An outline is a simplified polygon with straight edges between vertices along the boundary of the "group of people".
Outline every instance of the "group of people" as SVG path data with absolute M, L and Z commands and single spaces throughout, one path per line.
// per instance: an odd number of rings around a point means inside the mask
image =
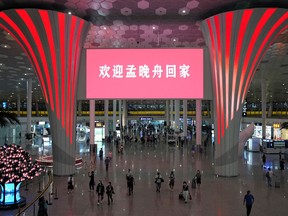
M 187 182 L 185 181 L 184 181 L 182 186 L 182 190 L 179 196 L 180 199 L 184 199 L 185 203 L 187 203 L 188 199 L 192 199 L 192 197 L 189 190 L 189 186 Z M 160 193 L 161 185 L 164 181 L 164 180 L 161 175 L 158 171 L 155 177 L 156 191 L 156 192 Z M 171 171 L 169 177 L 169 186 L 170 190 L 173 190 L 175 182 L 175 175 L 174 171 Z M 200 170 L 197 170 L 197 172 L 195 176 L 192 181 L 192 182 L 195 181 L 199 188 L 201 184 L 201 174 Z M 193 186 L 192 187 L 193 189 Z

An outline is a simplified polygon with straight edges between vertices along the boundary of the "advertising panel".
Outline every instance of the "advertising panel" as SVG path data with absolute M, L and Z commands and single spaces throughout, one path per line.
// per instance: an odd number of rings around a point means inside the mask
M 86 57 L 87 61 L 86 92 L 87 99 L 135 99 L 139 98 L 152 99 L 203 99 L 203 49 L 87 49 Z

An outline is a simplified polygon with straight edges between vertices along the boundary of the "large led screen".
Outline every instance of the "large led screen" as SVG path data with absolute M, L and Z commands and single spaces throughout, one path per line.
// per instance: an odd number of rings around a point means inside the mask
M 203 49 L 88 49 L 87 52 L 86 95 L 87 99 L 152 99 L 203 99 Z

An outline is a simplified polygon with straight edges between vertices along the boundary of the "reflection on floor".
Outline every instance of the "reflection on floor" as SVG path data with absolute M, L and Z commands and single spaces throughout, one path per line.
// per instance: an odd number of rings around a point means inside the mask
M 261 157 L 260 153 L 245 152 L 239 160 L 239 176 L 231 178 L 218 177 L 214 175 L 213 166 L 213 148 L 209 146 L 201 153 L 191 153 L 191 142 L 182 148 L 169 146 L 164 142 L 153 145 L 142 145 L 137 143 L 126 144 L 123 155 L 118 153 L 114 144 L 106 144 L 98 143 L 98 149 L 103 148 L 105 157 L 111 150 L 113 155 L 108 172 L 105 171 L 105 163 L 96 155 L 89 155 L 89 146 L 84 142 L 77 142 L 77 153 L 84 158 L 85 164 L 81 169 L 77 169 L 75 176 L 75 188 L 73 192 L 67 194 L 67 177 L 54 177 L 54 189 L 57 188 L 58 201 L 53 199 L 54 194 L 51 198 L 53 204 L 48 206 L 48 214 L 54 216 L 71 215 L 113 215 L 117 216 L 126 215 L 144 216 L 151 215 L 163 215 L 168 216 L 172 215 L 215 216 L 223 216 L 246 215 L 246 210 L 243 204 L 243 198 L 247 190 L 251 190 L 255 200 L 251 215 L 261 216 L 266 215 L 287 215 L 288 209 L 288 170 L 281 172 L 279 168 L 279 155 L 267 155 L 267 165 L 272 168 L 277 177 L 274 177 L 273 182 L 277 178 L 281 184 L 280 188 L 268 187 L 265 177 L 265 170 L 261 166 Z M 89 182 L 88 171 L 95 171 L 95 181 L 102 180 L 106 186 L 110 180 L 115 190 L 113 205 L 108 206 L 106 194 L 103 202 L 98 207 L 96 192 L 89 190 Z M 191 180 L 195 175 L 198 168 L 202 174 L 202 185 L 195 189 L 190 189 L 193 199 L 186 204 L 177 198 L 182 188 L 183 181 L 188 181 L 191 185 Z M 135 178 L 134 195 L 128 196 L 125 175 L 130 168 Z M 158 170 L 166 181 L 162 184 L 161 192 L 156 194 L 155 177 Z M 171 170 L 175 170 L 175 185 L 174 190 L 170 190 L 168 184 L 168 177 Z M 36 194 L 38 184 L 36 180 L 33 187 L 33 184 L 28 192 L 22 192 L 29 198 Z M 51 153 L 51 145 L 43 148 L 39 147 L 37 153 L 40 158 L 44 152 Z M 11 211 L 1 211 L 1 215 L 13 215 Z M 25 215 L 33 215 L 33 208 L 29 208 Z M 44 198 L 48 199 L 48 192 Z M 95 160 L 95 164 L 90 163 Z M 36 213 L 38 208 L 36 204 Z

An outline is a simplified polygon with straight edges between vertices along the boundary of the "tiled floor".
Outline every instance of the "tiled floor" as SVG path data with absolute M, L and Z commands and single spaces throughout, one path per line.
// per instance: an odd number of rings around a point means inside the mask
M 96 156 L 96 164 L 94 168 L 96 184 L 100 178 L 107 185 L 108 181 L 112 182 L 115 192 L 113 205 L 108 206 L 106 195 L 102 205 L 97 206 L 97 197 L 95 192 L 89 190 L 89 182 L 88 171 L 90 171 L 90 157 L 85 143 L 77 143 L 77 149 L 88 165 L 78 170 L 75 176 L 75 190 L 67 195 L 67 177 L 54 177 L 54 184 L 57 188 L 58 201 L 52 198 L 53 204 L 48 207 L 49 216 L 79 216 L 91 215 L 114 216 L 128 215 L 143 216 L 152 216 L 156 215 L 163 216 L 187 215 L 200 216 L 235 216 L 246 215 L 243 198 L 247 190 L 251 190 L 256 202 L 253 206 L 251 215 L 260 216 L 281 216 L 288 215 L 288 169 L 283 172 L 279 171 L 278 155 L 267 155 L 267 165 L 271 166 L 281 183 L 281 188 L 268 188 L 264 175 L 265 171 L 261 166 L 261 157 L 259 153 L 245 152 L 243 158 L 239 158 L 239 176 L 231 178 L 216 177 L 213 173 L 213 150 L 209 145 L 203 153 L 191 153 L 191 143 L 181 148 L 169 146 L 163 142 L 152 146 L 143 146 L 139 143 L 126 144 L 123 156 L 118 154 L 113 144 L 99 145 L 98 150 L 101 146 L 106 154 L 110 150 L 114 153 L 107 173 L 103 162 Z M 186 204 L 177 197 L 181 190 L 183 180 L 190 181 L 198 168 L 202 173 L 202 183 L 200 188 L 190 189 L 193 199 Z M 128 196 L 127 192 L 125 175 L 130 167 L 135 179 L 134 195 Z M 165 179 L 161 189 L 161 193 L 156 193 L 154 178 L 158 170 Z M 168 186 L 168 175 L 172 169 L 175 169 L 176 178 L 174 190 L 170 190 Z M 35 180 L 34 187 L 22 194 L 31 197 L 34 189 L 36 192 L 38 184 Z M 1 211 L 0 216 L 13 215 L 12 211 Z M 29 208 L 25 215 L 33 215 L 33 208 Z

